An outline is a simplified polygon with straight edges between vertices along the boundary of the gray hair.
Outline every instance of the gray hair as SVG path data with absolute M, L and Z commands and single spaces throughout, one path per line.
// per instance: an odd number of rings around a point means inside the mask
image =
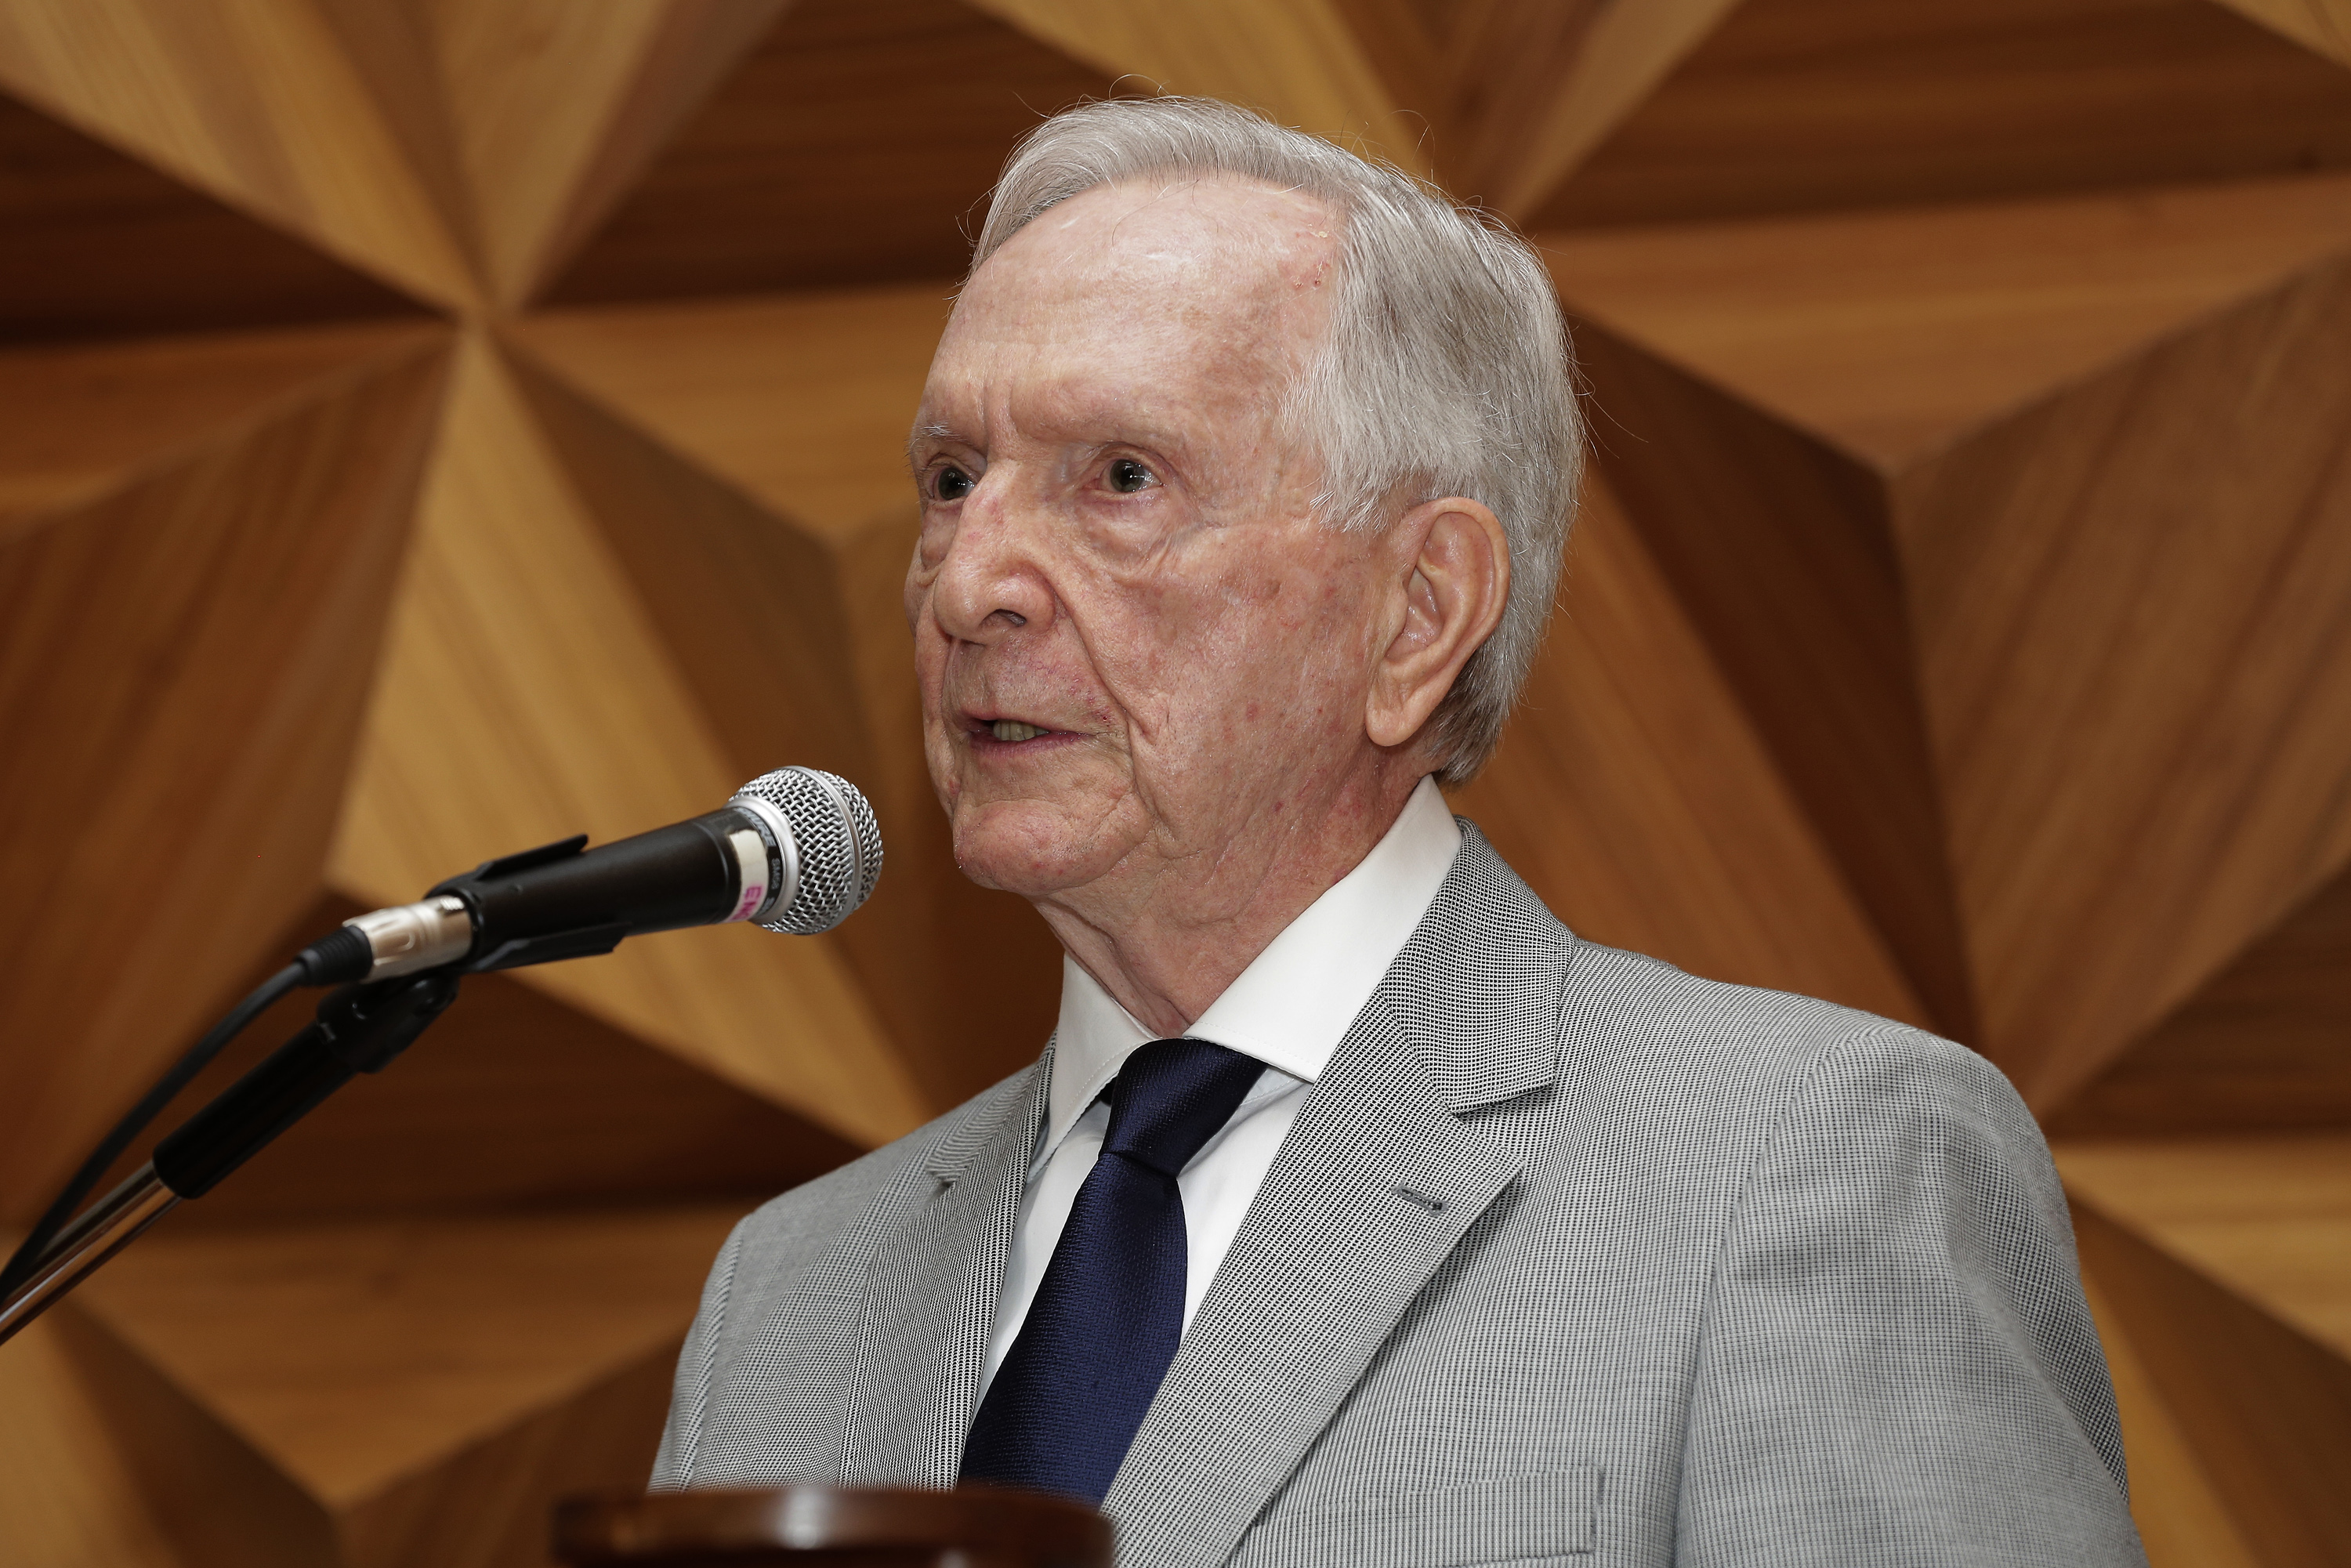
M 1327 334 L 1289 399 L 1293 426 L 1319 454 L 1325 476 L 1317 508 L 1342 528 L 1373 528 L 1419 501 L 1458 494 L 1491 507 L 1509 539 L 1512 573 L 1508 601 L 1497 631 L 1471 657 L 1433 719 L 1442 782 L 1465 783 L 1489 758 L 1547 630 L 1582 469 L 1583 440 L 1565 325 L 1545 267 L 1526 244 L 1491 219 L 1394 168 L 1219 100 L 1173 96 L 1088 102 L 1046 120 L 1015 148 L 996 187 L 974 251 L 973 270 L 1040 214 L 1095 186 L 1148 178 L 1232 176 L 1311 195 L 1330 204 L 1346 223 Z

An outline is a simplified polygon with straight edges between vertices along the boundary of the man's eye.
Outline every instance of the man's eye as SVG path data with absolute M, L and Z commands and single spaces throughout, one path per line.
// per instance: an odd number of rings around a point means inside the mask
M 953 503 L 967 497 L 973 490 L 976 482 L 967 472 L 953 465 L 947 465 L 935 471 L 932 483 L 934 497 L 942 503 Z
M 1151 486 L 1158 481 L 1146 465 L 1131 457 L 1113 460 L 1105 472 L 1111 488 L 1119 493 L 1135 493 Z

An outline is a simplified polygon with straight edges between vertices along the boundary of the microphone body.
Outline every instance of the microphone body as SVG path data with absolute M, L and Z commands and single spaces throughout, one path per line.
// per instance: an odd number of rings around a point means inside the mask
M 750 920 L 779 932 L 810 934 L 829 929 L 862 904 L 878 878 L 883 857 L 878 828 L 863 796 L 836 775 L 794 767 L 755 779 L 718 810 L 590 850 L 584 835 L 490 862 L 435 886 L 423 901 L 358 915 L 319 947 L 334 946 L 343 978 L 377 980 L 452 964 L 477 973 L 606 952 L 628 936 L 695 925 Z M 347 932 L 363 939 L 365 968 L 350 969 L 362 957 Z

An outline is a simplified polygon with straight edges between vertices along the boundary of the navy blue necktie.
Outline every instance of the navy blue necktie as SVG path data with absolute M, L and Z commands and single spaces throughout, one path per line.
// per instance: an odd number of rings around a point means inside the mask
M 1176 1354 L 1182 1334 L 1188 1240 L 1176 1175 L 1232 1115 L 1262 1070 L 1257 1061 L 1210 1042 L 1187 1039 L 1153 1041 L 1132 1053 L 1107 1092 L 1112 1113 L 1102 1155 L 1081 1186 L 1024 1322 L 976 1416 L 962 1460 L 961 1478 L 1102 1501 Z

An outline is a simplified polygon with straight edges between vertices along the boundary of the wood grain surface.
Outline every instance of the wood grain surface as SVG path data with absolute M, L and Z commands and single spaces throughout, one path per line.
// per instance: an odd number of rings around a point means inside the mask
M 444 440 L 421 502 L 419 524 L 328 872 L 329 884 L 364 904 L 406 902 L 458 868 L 583 831 L 599 842 L 717 808 L 744 780 L 613 550 L 584 509 L 491 349 L 475 343 L 461 358 Z M 830 937 L 784 939 L 749 927 L 639 937 L 601 962 L 535 968 L 525 981 L 862 1143 L 884 1141 L 921 1120 L 922 1103 Z
M 1061 104 L 1161 87 L 1226 94 L 1388 155 L 1537 233 L 1577 329 L 1598 462 L 1552 635 L 1497 759 L 1458 800 L 1578 931 L 1727 979 L 1789 988 L 1931 1025 L 1990 1052 L 2055 1128 L 2131 1449 L 2136 1510 L 2158 1568 L 2351 1559 L 2339 1479 L 2351 1466 L 2351 13 L 2342 0 L 1287 0 L 1143 7 L 1093 0 L 650 0 L 617 10 L 532 0 L 0 0 L 0 1218 L 19 1220 L 168 1055 L 304 939 L 488 857 L 583 830 L 604 841 L 707 810 L 749 775 L 790 759 L 838 767 L 867 789 L 886 829 L 889 867 L 869 908 L 824 939 L 694 931 L 630 941 L 611 956 L 484 979 L 391 1071 L 356 1084 L 0 1354 L 0 1561 L 63 1568 L 540 1568 L 556 1494 L 642 1480 L 704 1265 L 733 1217 L 1020 1066 L 1050 1028 L 1057 951 L 1032 914 L 960 878 L 923 767 L 899 592 L 914 523 L 902 444 L 984 197 L 1011 144 Z M 291 1030 L 307 998 L 257 1025 L 199 1092 Z
M 219 441 L 181 445 L 170 462 L 70 513 L 49 512 L 0 543 L 0 734 L 47 739 L 0 747 L 0 800 L 18 821 L 44 827 L 0 837 L 0 883 L 13 890 L 0 930 L 22 968 L 0 995 L 0 1037 L 41 1045 L 0 1055 L 0 1094 L 23 1118 L 0 1143 L 0 1205 L 16 1214 L 37 1205 L 141 1085 L 233 998 L 225 992 L 317 890 L 318 862 L 332 829 L 400 547 L 444 377 L 442 336 L 428 331 L 354 357 L 257 420 L 232 420 Z M 121 923 L 133 909 L 141 939 L 125 941 Z
M 2059 1135 L 2192 1133 L 2351 1126 L 2351 877 L 2339 877 L 2254 941 L 2054 1114 L 2049 1125 Z
M 1706 977 L 1821 996 L 1881 1014 L 1926 1023 L 1927 1013 L 1707 647 L 1603 480 L 1588 491 L 1573 540 L 1562 603 L 1523 701 L 1541 722 L 1515 724 L 1494 763 L 1453 799 L 1456 810 L 1479 822 L 1505 857 L 1582 936 L 1651 954 Z
M 168 175 L 305 237 L 325 253 L 434 303 L 460 307 L 480 298 L 461 246 L 323 13 L 302 0 L 230 0 L 197 7 L 172 0 L 89 0 L 86 5 L 16 4 L 0 14 L 0 89 L 144 161 Z
M 1115 73 L 1079 62 L 1018 28 L 950 0 L 801 0 L 671 140 L 545 295 L 558 304 L 958 277 L 983 198 L 1011 141 L 1052 110 L 1110 90 Z
M 2074 1195 L 2083 1257 L 2227 1506 L 2238 1530 L 2265 1563 L 2314 1564 L 2338 1562 L 2351 1542 L 2351 1511 L 2339 1482 L 2351 1456 L 2351 1146 L 2340 1137 L 2287 1142 L 2065 1146 L 2059 1156 Z
M 0 341 L 69 340 L 415 314 L 420 308 L 403 294 L 214 197 L 190 189 L 100 141 L 8 97 L 0 96 L 0 225 L 9 236 L 0 252 Z
M 2193 182 L 2289 172 L 2351 163 L 2351 86 L 2339 64 L 2210 0 L 1919 0 L 1892 7 L 1864 0 L 1746 0 L 1671 69 L 1539 208 L 1526 208 L 1535 227 L 1633 224 Z

